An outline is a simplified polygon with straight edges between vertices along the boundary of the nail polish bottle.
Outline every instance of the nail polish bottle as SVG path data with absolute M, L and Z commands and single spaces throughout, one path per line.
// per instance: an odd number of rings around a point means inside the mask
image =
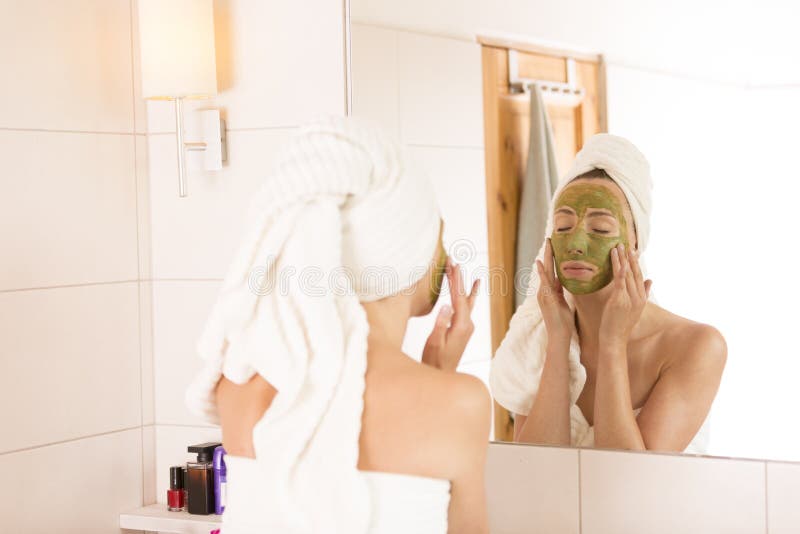
M 185 505 L 183 485 L 183 470 L 182 466 L 174 466 L 170 468 L 170 486 L 167 493 L 168 510 L 174 512 L 183 511 Z
M 220 515 L 224 512 L 226 492 L 226 467 L 224 459 L 226 452 L 222 446 L 217 446 L 214 451 L 212 465 L 213 463 L 214 485 L 215 509 L 215 514 Z
M 184 507 L 188 506 L 188 474 L 187 469 L 185 464 L 182 468 L 182 481 L 183 485 L 184 503 Z
M 187 510 L 190 514 L 205 515 L 214 513 L 214 482 L 212 461 L 214 449 L 222 444 L 210 442 L 189 446 L 188 451 L 197 454 L 197 462 L 187 462 L 188 486 L 189 493 Z

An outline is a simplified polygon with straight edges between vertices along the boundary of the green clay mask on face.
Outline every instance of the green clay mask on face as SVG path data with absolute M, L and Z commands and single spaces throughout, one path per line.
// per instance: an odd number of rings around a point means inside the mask
M 431 305 L 435 305 L 439 298 L 445 274 L 445 267 L 447 259 L 447 254 L 441 240 L 441 231 L 437 248 L 437 256 L 431 271 L 430 298 Z
M 621 242 L 628 248 L 627 224 L 623 214 L 622 204 L 615 194 L 598 179 L 591 183 L 583 182 L 576 183 L 565 188 L 554 204 L 554 222 L 551 240 L 558 278 L 564 288 L 573 294 L 587 294 L 601 289 L 610 283 L 613 278 L 613 273 L 610 254 L 612 249 Z M 574 263 L 564 266 L 565 262 L 582 262 L 588 269 L 580 269 L 581 263 Z

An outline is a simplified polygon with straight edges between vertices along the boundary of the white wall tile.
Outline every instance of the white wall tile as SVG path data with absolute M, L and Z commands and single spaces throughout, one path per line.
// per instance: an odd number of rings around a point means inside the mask
M 136 194 L 137 218 L 138 265 L 139 279 L 148 279 L 152 277 L 152 263 L 151 259 L 152 245 L 152 235 L 150 205 L 150 190 L 148 154 L 148 142 L 145 135 L 135 135 Z
M 219 428 L 204 427 L 156 425 L 156 495 L 158 503 L 166 503 L 166 493 L 169 486 L 169 467 L 177 465 L 183 465 L 188 461 L 196 461 L 196 454 L 186 452 L 189 445 L 207 442 L 221 442 L 221 432 Z
M 313 0 L 300 3 L 276 1 L 222 0 L 214 2 L 218 93 L 216 104 L 221 107 L 231 129 L 297 126 L 321 114 L 343 115 L 345 111 L 345 69 L 344 64 L 343 3 L 323 0 Z M 148 103 L 148 127 L 150 132 L 174 131 L 174 119 L 169 104 Z
M 404 32 L 397 33 L 400 112 L 400 128 L 403 141 L 408 144 L 483 147 L 483 113 L 480 45 L 452 39 Z
M 399 121 L 397 50 L 397 31 L 365 25 L 351 24 L 351 55 L 353 115 L 374 120 L 398 139 L 400 138 Z
M 133 132 L 133 96 L 131 46 L 130 1 L 76 0 L 69 2 L 55 2 L 48 0 L 29 0 L 24 2 L 5 2 L 0 24 L 0 63 L 3 67 L 3 81 L 0 85 L 0 128 L 48 129 L 105 132 Z
M 137 282 L 123 283 L 0 293 L 0 351 L 4 372 L 0 374 L 0 405 L 14 408 L 0 411 L 0 428 L 8 429 L 0 445 L 0 452 L 8 451 L 137 426 L 141 421 Z
M 142 501 L 143 505 L 152 504 L 156 502 L 156 474 L 155 425 L 148 425 L 141 428 L 142 436 L 142 469 L 143 473 L 142 488 Z
M 574 449 L 498 443 L 490 443 L 487 456 L 486 485 L 490 530 L 494 534 L 550 533 L 575 534 L 579 533 L 579 518 L 578 451 Z
M 800 486 L 800 464 L 779 463 L 767 462 L 767 503 L 769 534 L 793 534 L 800 531 Z
M 408 151 L 414 163 L 420 166 L 431 179 L 445 225 L 444 234 L 445 245 L 449 247 L 454 246 L 458 242 L 460 246 L 466 246 L 479 253 L 488 252 L 488 234 L 484 158 L 483 149 L 428 147 L 409 147 Z
M 188 177 L 188 198 L 179 198 L 177 190 L 177 168 L 174 137 L 167 135 L 149 135 L 149 168 L 152 223 L 152 261 L 154 278 L 223 278 L 236 248 L 239 244 L 246 211 L 254 194 L 260 187 L 280 146 L 286 141 L 291 130 L 228 132 L 228 150 L 229 160 L 221 172 L 192 171 Z
M 152 425 L 155 421 L 154 363 L 153 318 L 154 307 L 153 300 L 153 283 L 149 281 L 140 281 L 138 285 L 139 325 L 139 335 L 141 378 L 141 397 L 142 425 Z
M 126 135 L 77 134 L 41 132 L 0 131 L 0 157 L 5 167 L 0 177 L 0 238 L 5 256 L 14 260 L 0 263 L 0 289 L 11 289 L 137 279 L 137 240 L 136 195 L 134 169 L 134 137 Z
M 139 428 L 15 453 L 0 455 L 0 470 L 3 474 L 3 483 L 0 487 L 0 516 L 2 520 L 2 531 L 10 533 L 77 532 L 84 534 L 106 534 L 118 531 L 119 512 L 142 506 L 142 488 L 141 432 Z
M 765 471 L 763 462 L 684 457 L 675 455 L 651 454 L 635 454 L 609 451 L 581 450 L 582 533 L 587 534 L 665 533 L 702 534 L 713 532 L 752 534 L 765 533 Z
M 208 281 L 158 281 L 153 283 L 154 289 L 154 369 L 156 417 L 157 424 L 192 424 L 200 426 L 208 426 L 202 419 L 190 413 L 184 402 L 185 391 L 197 373 L 202 367 L 202 362 L 195 349 L 197 341 L 202 332 L 218 293 L 220 282 Z

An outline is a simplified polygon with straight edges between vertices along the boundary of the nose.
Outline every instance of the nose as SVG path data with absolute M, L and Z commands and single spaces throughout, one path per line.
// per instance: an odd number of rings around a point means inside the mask
M 583 255 L 587 252 L 588 238 L 586 232 L 579 228 L 574 230 L 567 243 L 567 250 L 570 255 Z

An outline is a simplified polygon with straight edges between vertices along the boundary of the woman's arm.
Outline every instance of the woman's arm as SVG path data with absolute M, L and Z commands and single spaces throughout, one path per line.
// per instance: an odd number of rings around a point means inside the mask
M 514 431 L 515 441 L 522 442 L 561 445 L 570 445 L 570 402 L 569 379 L 569 346 L 574 324 L 573 313 L 566 302 L 561 284 L 556 276 L 551 242 L 548 237 L 545 247 L 544 261 L 535 261 L 540 283 L 537 298 L 540 307 L 548 338 L 546 353 L 539 389 L 530 412 L 524 415 L 518 414 L 515 418 Z
M 215 392 L 221 424 L 224 448 L 228 454 L 251 458 L 255 457 L 252 438 L 252 430 L 271 404 L 278 391 L 260 375 L 256 374 L 247 383 L 239 385 L 222 376 Z
M 677 361 L 663 370 L 638 418 L 638 424 L 647 450 L 674 451 L 684 451 L 705 421 L 717 392 L 727 357 L 727 347 L 723 336 L 711 326 L 699 324 L 693 326 L 685 335 L 685 341 L 674 349 L 681 355 Z
M 492 404 L 490 395 L 481 381 L 470 376 L 463 376 L 459 378 L 462 385 L 462 393 L 457 396 L 461 399 L 452 409 L 457 410 L 451 415 L 461 422 L 458 426 L 457 445 L 450 450 L 446 454 L 453 466 L 453 473 L 451 477 L 451 496 L 448 511 L 448 534 L 489 534 L 485 487 L 486 456 L 490 429 Z
M 514 440 L 518 442 L 559 445 L 570 445 L 570 419 L 569 362 L 568 358 L 569 340 L 557 339 L 548 341 L 547 352 L 538 392 L 529 413 L 525 416 L 516 415 L 514 426 Z

